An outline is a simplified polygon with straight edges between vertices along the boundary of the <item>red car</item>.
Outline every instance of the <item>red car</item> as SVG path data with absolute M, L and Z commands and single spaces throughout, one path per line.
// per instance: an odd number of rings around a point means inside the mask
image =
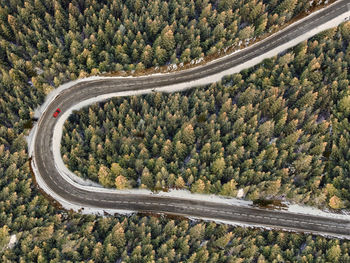
M 53 117 L 55 117 L 56 118 L 61 111 L 59 108 L 57 108 L 53 115 Z

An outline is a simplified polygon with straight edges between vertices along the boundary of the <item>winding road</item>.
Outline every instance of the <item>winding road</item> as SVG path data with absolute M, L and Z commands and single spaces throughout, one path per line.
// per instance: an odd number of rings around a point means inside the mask
M 350 219 L 343 219 L 331 217 L 310 215 L 274 210 L 267 210 L 251 207 L 213 201 L 205 201 L 198 198 L 185 198 L 154 195 L 136 191 L 132 192 L 107 189 L 81 184 L 64 175 L 56 162 L 62 162 L 61 157 L 57 157 L 60 140 L 54 140 L 55 136 L 61 137 L 62 123 L 68 116 L 73 107 L 85 101 L 105 100 L 106 96 L 110 97 L 118 95 L 122 92 L 137 91 L 141 94 L 155 89 L 159 91 L 173 91 L 211 83 L 219 80 L 224 76 L 256 64 L 266 57 L 271 57 L 301 41 L 305 40 L 323 30 L 337 25 L 350 18 L 350 0 L 341 0 L 317 12 L 312 14 L 264 40 L 240 51 L 200 66 L 187 70 L 172 73 L 128 78 L 101 78 L 74 83 L 67 88 L 63 89 L 50 100 L 44 108 L 34 131 L 30 153 L 32 157 L 32 165 L 36 180 L 40 188 L 67 208 L 81 209 L 87 213 L 99 211 L 117 212 L 122 210 L 171 214 L 194 218 L 200 218 L 225 222 L 241 223 L 247 225 L 341 237 L 350 239 Z M 59 107 L 62 111 L 58 119 L 52 117 L 53 112 Z

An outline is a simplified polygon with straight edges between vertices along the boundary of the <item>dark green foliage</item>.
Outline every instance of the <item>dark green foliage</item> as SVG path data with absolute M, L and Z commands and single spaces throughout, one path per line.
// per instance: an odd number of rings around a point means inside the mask
M 347 49 L 347 40 L 341 36 L 348 24 L 339 27 L 338 33 L 333 29 L 323 33 L 323 39 L 318 41 L 319 37 L 301 44 L 278 58 L 269 59 L 252 69 L 245 70 L 209 87 L 167 95 L 161 93 L 138 97 L 118 98 L 80 111 L 78 115 L 73 115 L 65 127 L 62 145 L 63 158 L 70 168 L 85 177 L 95 178 L 100 166 L 110 168 L 113 163 L 117 163 L 122 167 L 131 187 L 147 187 L 153 189 L 177 187 L 184 187 L 196 192 L 236 195 L 238 188 L 243 188 L 250 199 L 285 196 L 289 199 L 314 205 L 323 205 L 327 202 L 333 209 L 350 206 L 349 185 L 349 130 L 350 98 L 347 70 L 350 59 L 341 50 Z M 108 182 L 99 180 L 103 185 L 115 186 L 115 177 L 111 176 Z M 90 174 L 88 168 L 92 165 L 97 168 Z
M 25 138 L 28 133 L 27 126 L 35 108 L 42 103 L 45 96 L 54 86 L 87 74 L 113 70 L 141 68 L 163 63 L 191 60 L 237 42 L 240 27 L 254 26 L 254 35 L 261 34 L 277 27 L 288 18 L 288 14 L 273 15 L 280 1 L 263 2 L 231 1 L 120 1 L 11 0 L 0 2 L 0 204 L 0 262 L 120 262 L 180 261 L 199 262 L 232 262 L 243 258 L 249 261 L 316 261 L 349 262 L 349 242 L 337 241 L 294 234 L 271 232 L 229 227 L 212 223 L 199 223 L 137 216 L 112 218 L 105 218 L 69 213 L 56 208 L 37 190 L 31 178 Z M 107 167 L 113 176 L 121 175 L 135 180 L 141 171 L 146 186 L 153 186 L 153 174 L 139 161 L 135 161 L 135 170 L 123 169 L 131 160 L 125 159 L 123 165 Z M 165 160 L 152 163 L 151 171 L 158 165 L 160 178 L 168 173 L 163 168 L 163 162 L 170 161 L 174 150 L 171 143 L 166 142 L 167 148 L 158 146 L 157 141 L 153 151 L 163 155 Z M 325 61 L 331 69 L 328 75 L 333 79 L 339 74 L 345 80 L 342 64 L 349 51 L 344 49 L 339 61 Z M 343 139 L 333 137 L 335 148 L 327 147 L 325 156 L 331 156 L 332 160 L 347 160 L 345 148 L 338 151 Z M 331 174 L 321 183 L 327 185 L 328 194 L 345 196 L 346 190 L 339 192 L 337 174 Z M 346 102 L 346 94 L 342 92 L 338 99 L 338 90 L 345 90 L 347 83 L 340 80 L 331 87 L 336 100 Z M 86 171 L 93 179 L 98 180 L 97 163 L 92 162 Z M 307 9 L 308 1 L 298 1 L 293 16 Z M 338 120 L 345 123 L 346 107 L 340 102 Z M 297 71 L 302 74 L 306 60 L 301 54 L 298 59 Z M 18 242 L 13 249 L 6 248 L 12 234 L 17 236 Z M 190 135 L 187 144 L 178 145 L 178 150 L 186 153 L 192 139 Z M 204 124 L 211 114 L 204 112 L 198 123 Z M 345 40 L 349 41 L 348 26 L 341 29 Z M 247 17 L 242 20 L 240 10 L 247 4 Z M 147 136 L 144 131 L 134 134 L 141 141 Z M 335 173 L 347 169 L 345 163 L 334 169 Z M 342 44 L 330 49 L 334 54 L 341 50 Z M 93 110 L 88 118 L 97 125 L 99 120 L 93 117 Z M 83 154 L 87 149 L 77 148 L 75 154 Z M 100 133 L 92 140 L 98 147 Z M 312 79 L 319 80 L 319 74 L 314 71 Z M 183 183 L 173 176 L 173 180 L 178 186 Z M 151 153 L 143 151 L 144 159 Z M 132 122 L 128 121 L 126 128 L 132 127 Z M 201 189 L 201 184 L 197 183 L 197 189 Z M 257 11 L 250 15 L 250 9 Z M 140 127 L 148 127 L 140 122 Z M 107 154 L 114 152 L 112 147 Z
M 104 218 L 93 216 L 83 216 L 77 215 L 66 219 L 59 216 L 52 218 L 53 222 L 46 226 L 36 227 L 30 232 L 26 231 L 20 234 L 20 243 L 13 250 L 7 249 L 2 254 L 2 262 L 44 262 L 48 261 L 55 262 L 120 262 L 147 262 L 167 260 L 171 262 L 233 262 L 243 260 L 250 262 L 307 262 L 317 260 L 317 262 L 349 262 L 349 242 L 341 241 L 290 233 L 266 231 L 220 225 L 213 223 L 191 222 L 144 216 L 137 216 L 113 218 Z M 0 238 L 6 237 L 9 232 L 5 229 L 0 227 Z
M 175 0 L 168 1 L 158 0 L 149 2 L 145 0 L 131 1 L 108 1 L 104 0 L 70 1 L 57 0 L 53 1 L 36 0 L 16 1 L 9 5 L 4 2 L 0 3 L 0 38 L 11 42 L 18 52 L 23 53 L 25 58 L 30 59 L 33 64 L 45 72 L 35 80 L 41 83 L 48 83 L 58 85 L 64 82 L 90 73 L 94 74 L 111 71 L 141 69 L 171 63 L 187 62 L 214 53 L 223 48 L 229 46 L 238 47 L 239 41 L 252 38 L 277 28 L 294 16 L 307 10 L 308 6 L 304 4 L 305 0 L 286 0 L 280 4 L 276 2 L 267 3 L 258 0 L 246 1 L 209 1 Z M 0 50 L 0 55 L 7 64 L 5 50 L 16 53 L 3 46 Z M 294 10 L 289 8 L 297 3 L 301 7 Z

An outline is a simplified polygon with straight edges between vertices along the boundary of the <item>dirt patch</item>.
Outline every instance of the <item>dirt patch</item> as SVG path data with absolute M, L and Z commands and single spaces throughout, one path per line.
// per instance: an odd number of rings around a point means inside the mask
M 138 212 L 137 215 L 142 217 L 143 216 L 160 218 L 165 218 L 171 220 L 177 220 L 181 221 L 184 220 L 188 221 L 190 219 L 186 217 L 174 214 L 168 213 L 160 213 L 144 212 Z
M 26 129 L 32 129 L 33 125 L 33 121 L 31 120 L 26 121 L 23 125 L 23 128 Z
M 286 210 L 288 206 L 284 204 L 283 204 L 281 200 L 271 199 L 257 199 L 253 201 L 253 206 L 256 206 L 260 208 L 274 209 L 281 210 Z

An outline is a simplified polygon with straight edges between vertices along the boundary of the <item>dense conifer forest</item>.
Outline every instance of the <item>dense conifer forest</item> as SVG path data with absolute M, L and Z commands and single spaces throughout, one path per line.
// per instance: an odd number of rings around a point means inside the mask
M 61 214 L 46 218 L 46 223 L 28 225 L 17 235 L 21 242 L 13 249 L 0 249 L 2 262 L 122 262 L 130 263 L 151 262 L 182 262 L 201 263 L 210 262 L 214 263 L 237 262 L 350 262 L 350 243 L 334 239 L 328 240 L 322 236 L 315 237 L 285 232 L 255 230 L 247 228 L 218 225 L 214 223 L 197 222 L 144 216 L 118 217 L 119 218 L 74 215 L 67 217 Z M 9 239 L 9 227 L 0 227 L 0 247 Z
M 349 83 L 348 66 L 350 62 L 349 52 L 350 22 L 323 33 L 272 59 L 267 59 L 257 66 L 226 78 L 218 83 L 180 93 L 169 94 L 153 93 L 145 96 L 121 97 L 86 108 L 71 116 L 65 126 L 62 144 L 63 159 L 71 170 L 82 176 L 95 180 L 108 187 L 124 188 L 137 187 L 154 189 L 171 188 L 184 188 L 196 192 L 236 196 L 238 188 L 243 188 L 249 199 L 279 197 L 286 195 L 287 199 L 318 206 L 327 204 L 332 208 L 338 209 L 350 206 L 349 161 Z
M 30 61 L 33 68 L 37 67 L 42 74 L 34 78 L 36 87 L 51 85 L 58 85 L 68 80 L 87 75 L 113 71 L 141 69 L 173 63 L 186 62 L 216 53 L 226 47 L 237 47 L 256 37 L 268 32 L 274 31 L 294 17 L 311 9 L 308 0 L 263 1 L 255 0 L 243 1 L 223 0 L 219 1 L 209 0 L 173 0 L 169 1 L 159 0 L 152 1 L 140 0 L 114 1 L 98 0 L 56 0 L 52 1 L 36 0 L 10 0 L 0 4 L 0 34 L 2 38 L 0 45 L 1 54 L 11 53 L 12 57 L 5 59 L 14 64 L 17 60 L 16 56 Z M 323 4 L 322 0 L 316 4 Z
M 233 262 L 349 262 L 349 242 L 308 235 L 227 226 L 218 224 L 140 215 L 113 217 L 89 216 L 63 210 L 52 205 L 36 188 L 31 176 L 25 137 L 28 133 L 28 121 L 33 115 L 34 109 L 42 103 L 46 94 L 60 84 L 75 78 L 106 71 L 141 69 L 153 66 L 184 62 L 214 53 L 223 48 L 276 29 L 300 13 L 309 9 L 309 0 L 261 1 L 122 1 L 8 0 L 0 3 L 0 262 Z M 284 58 L 293 61 L 298 59 L 300 75 L 305 70 L 316 78 L 323 77 L 320 66 L 329 67 L 330 73 L 325 77 L 335 80 L 322 88 L 312 84 L 310 90 L 297 86 L 294 91 L 295 100 L 309 92 L 328 92 L 333 95 L 325 103 L 331 106 L 329 115 L 319 114 L 325 118 L 320 123 L 331 123 L 332 132 L 326 139 L 322 138 L 322 133 L 327 136 L 326 128 L 317 123 L 317 131 L 313 133 L 320 142 L 332 142 L 315 155 L 330 159 L 325 169 L 332 172 L 321 176 L 319 188 L 328 189 L 324 199 L 333 198 L 335 204 L 347 205 L 346 176 L 349 172 L 348 129 L 349 100 L 346 64 L 349 59 L 349 51 L 343 41 L 349 41 L 348 25 L 333 33 L 326 42 L 321 42 L 322 36 L 303 48 L 315 54 L 315 59 L 320 57 L 322 46 L 329 47 L 327 56 L 314 65 L 308 62 L 309 57 Z M 209 105 L 208 113 L 197 120 L 204 126 L 208 118 L 218 118 Z M 232 92 L 239 95 L 245 87 L 241 79 Z M 306 110 L 305 116 L 314 116 L 321 102 L 315 102 L 311 112 Z M 214 103 L 225 94 L 223 85 L 221 97 L 215 92 L 210 90 Z M 256 84 L 257 96 L 254 100 L 266 97 L 258 91 L 263 87 Z M 236 107 L 242 107 L 249 98 L 242 97 Z M 251 70 L 241 73 L 242 77 L 249 76 L 254 79 Z M 310 148 L 301 148 L 301 153 L 312 155 Z M 301 120 L 299 111 L 288 118 Z M 181 102 L 188 94 L 175 94 Z M 273 60 L 268 60 L 266 66 L 274 69 Z M 281 105 L 276 107 L 286 107 L 287 99 L 281 99 Z M 17 240 L 13 246 L 8 245 L 15 235 Z M 277 88 L 275 97 L 280 96 L 282 91 Z M 212 144 L 205 154 L 210 157 Z M 242 155 L 237 154 L 237 162 L 241 162 Z M 156 175 L 150 173 L 151 180 L 156 180 Z M 187 151 L 190 143 L 183 141 Z M 156 99 L 139 97 L 144 101 Z M 123 163 L 116 169 L 125 168 Z M 229 81 L 224 85 L 233 87 Z M 242 112 L 241 118 L 249 116 Z M 310 164 L 315 165 L 316 160 L 311 160 Z M 265 170 L 269 164 L 263 164 Z M 278 81 L 278 74 L 273 81 Z M 269 85 L 277 86 L 278 82 Z

